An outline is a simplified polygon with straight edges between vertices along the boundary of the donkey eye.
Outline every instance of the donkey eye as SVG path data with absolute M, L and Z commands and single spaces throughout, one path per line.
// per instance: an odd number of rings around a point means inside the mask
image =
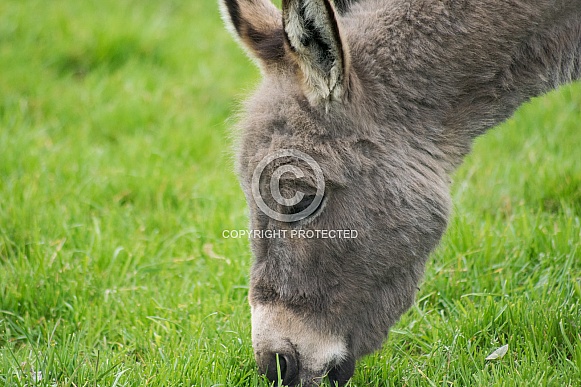
M 301 200 L 301 201 L 294 205 L 283 208 L 282 212 L 289 215 L 298 214 L 302 213 L 306 211 L 304 219 L 310 219 L 319 213 L 322 208 L 325 201 L 325 196 L 321 197 L 317 197 L 317 195 L 313 194 L 305 194 Z
M 308 194 L 310 195 L 304 195 L 303 199 L 300 202 L 293 206 L 291 206 L 291 212 L 293 213 L 297 213 L 301 212 L 305 210 L 312 204 L 316 197 L 316 195 L 312 194 Z

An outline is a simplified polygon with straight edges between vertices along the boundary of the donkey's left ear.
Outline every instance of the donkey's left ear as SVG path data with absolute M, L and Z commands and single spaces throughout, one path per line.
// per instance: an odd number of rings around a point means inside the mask
M 258 60 L 260 66 L 264 68 L 281 62 L 285 58 L 284 37 L 281 12 L 272 4 L 271 0 L 219 0 L 221 9 L 222 17 L 230 31 L 238 38 L 249 53 L 251 57 Z
M 317 104 L 324 101 L 335 100 L 340 101 L 345 93 L 349 63 L 348 49 L 344 40 L 341 35 L 341 31 L 336 10 L 330 0 L 282 0 L 283 21 L 285 36 L 291 52 L 302 72 L 307 96 L 312 103 Z

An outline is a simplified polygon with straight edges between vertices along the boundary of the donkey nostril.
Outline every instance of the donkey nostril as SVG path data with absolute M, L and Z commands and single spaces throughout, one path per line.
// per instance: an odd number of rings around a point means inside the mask
M 298 374 L 298 369 L 297 364 L 293 356 L 291 355 L 275 353 L 269 353 L 265 355 L 266 369 L 261 370 L 270 382 L 278 382 L 279 378 L 279 371 L 280 373 L 280 378 L 285 386 L 295 384 Z

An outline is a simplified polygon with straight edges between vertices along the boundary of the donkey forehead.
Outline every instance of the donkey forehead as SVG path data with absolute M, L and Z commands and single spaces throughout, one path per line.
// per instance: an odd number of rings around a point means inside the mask
M 369 149 L 375 148 L 374 142 L 355 128 L 353 124 L 342 114 L 337 114 L 321 112 L 309 106 L 302 106 L 300 101 L 285 99 L 289 104 L 274 99 L 261 105 L 253 104 L 252 108 L 248 109 L 240 124 L 241 134 L 239 160 L 242 174 L 252 173 L 253 169 L 268 155 L 285 150 L 295 150 L 311 157 L 319 164 L 325 173 L 326 179 L 337 180 L 338 184 L 345 180 L 345 174 L 354 172 L 361 163 L 363 158 L 367 159 L 371 157 Z M 279 160 L 279 163 L 287 163 L 291 158 Z
M 291 130 L 295 132 L 303 132 L 322 135 L 329 134 L 343 133 L 353 130 L 349 112 L 351 107 L 349 102 L 328 104 L 324 103 L 314 104 L 309 101 L 303 89 L 301 80 L 292 68 L 284 72 L 273 74 L 265 74 L 259 87 L 250 97 L 246 103 L 247 118 L 258 122 L 262 121 L 268 124 L 277 124 L 276 130 Z
M 336 139 L 328 139 L 304 138 L 300 136 L 288 135 L 271 135 L 260 147 L 249 143 L 241 154 L 240 167 L 241 178 L 248 181 L 259 168 L 265 178 L 282 171 L 281 167 L 288 167 L 288 171 L 300 171 L 300 174 L 289 173 L 279 176 L 283 181 L 290 182 L 294 180 L 305 183 L 314 182 L 320 179 L 320 173 L 326 182 L 338 187 L 345 187 L 358 175 L 362 174 L 365 167 L 373 163 L 368 153 L 362 147 L 367 142 L 356 138 Z

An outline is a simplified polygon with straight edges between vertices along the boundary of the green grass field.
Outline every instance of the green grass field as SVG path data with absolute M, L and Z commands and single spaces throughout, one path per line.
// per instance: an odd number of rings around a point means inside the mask
M 246 228 L 245 200 L 234 175 L 229 127 L 239 102 L 258 80 L 258 72 L 221 26 L 216 1 L 34 0 L 4 0 L 0 2 L 0 386 L 269 386 L 256 372 L 251 349 L 249 308 L 246 300 L 251 259 L 247 240 L 222 238 L 222 230 Z M 477 141 L 474 152 L 455 176 L 453 218 L 446 236 L 431 260 L 415 307 L 402 318 L 382 350 L 360 362 L 350 386 L 581 386 L 581 103 L 581 85 L 574 85 L 527 104 L 507 123 Z M 508 353 L 497 361 L 485 361 L 487 354 L 507 343 Z

